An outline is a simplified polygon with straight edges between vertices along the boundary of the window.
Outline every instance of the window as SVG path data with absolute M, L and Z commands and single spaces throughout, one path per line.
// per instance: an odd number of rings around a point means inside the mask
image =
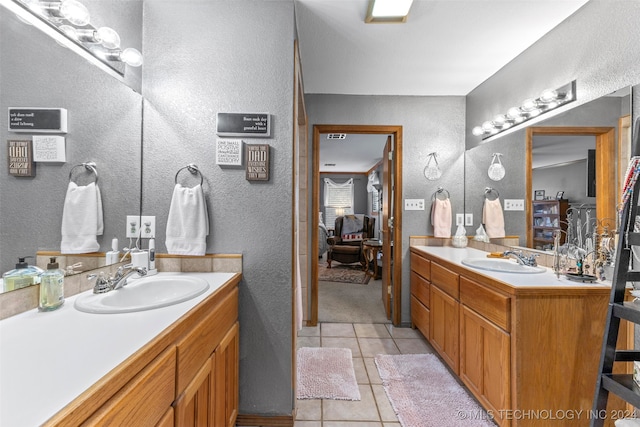
M 352 178 L 343 183 L 337 183 L 328 178 L 324 178 L 324 195 L 325 217 L 325 223 L 329 229 L 334 227 L 336 217 L 354 213 L 353 208 L 354 190 Z

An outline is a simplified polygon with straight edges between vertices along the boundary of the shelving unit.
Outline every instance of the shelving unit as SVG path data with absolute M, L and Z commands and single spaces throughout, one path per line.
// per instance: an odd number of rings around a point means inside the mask
M 553 236 L 555 231 L 559 229 L 566 231 L 566 215 L 569 204 L 568 199 L 562 199 L 558 200 L 535 200 L 532 202 L 533 212 L 532 237 L 533 235 L 533 247 L 537 249 L 546 249 L 552 247 L 554 242 Z M 562 232 L 560 244 L 565 242 L 566 235 Z

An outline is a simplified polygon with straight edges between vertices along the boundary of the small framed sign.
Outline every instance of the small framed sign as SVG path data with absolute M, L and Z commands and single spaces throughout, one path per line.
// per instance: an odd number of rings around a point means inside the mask
M 246 144 L 246 180 L 253 181 L 268 181 L 270 169 L 269 157 L 270 146 L 267 144 Z
M 35 176 L 35 167 L 33 161 L 32 142 L 29 140 L 8 140 L 8 162 L 9 174 L 18 177 L 30 177 Z
M 13 132 L 46 133 L 67 133 L 67 110 L 63 108 L 26 108 L 8 107 L 8 131 Z
M 216 143 L 216 163 L 219 165 L 238 166 L 242 166 L 242 147 L 243 143 L 242 140 L 224 139 L 218 139 Z
M 35 135 L 32 137 L 33 141 L 33 160 L 36 162 L 66 162 L 65 147 L 65 136 L 45 135 Z
M 545 190 L 535 190 L 534 195 L 534 200 L 538 201 L 539 200 L 544 200 L 545 198 Z
M 221 136 L 234 136 L 257 137 L 270 137 L 270 113 L 217 113 L 216 124 L 216 133 Z
M 559 200 L 563 199 L 564 193 L 564 191 L 558 191 L 556 195 L 556 199 Z

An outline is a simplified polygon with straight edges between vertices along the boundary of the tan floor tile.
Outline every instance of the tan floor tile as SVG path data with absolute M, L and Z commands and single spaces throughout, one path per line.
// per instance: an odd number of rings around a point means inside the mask
M 322 412 L 322 401 L 318 399 L 296 399 L 296 406 L 297 410 L 296 415 L 296 420 L 321 420 Z
M 395 342 L 397 346 L 402 354 L 415 354 L 434 353 L 434 349 L 425 340 L 421 339 L 396 339 Z
M 383 425 L 383 427 L 401 427 L 401 424 L 399 423 L 390 423 L 384 422 Z
M 360 401 L 324 400 L 322 410 L 323 416 L 323 420 L 358 421 L 380 421 L 375 401 L 371 387 L 368 385 L 359 385 L 361 397 Z M 328 424 L 325 422 L 325 426 Z
M 294 423 L 294 427 L 322 427 L 322 422 L 320 421 L 302 421 L 296 420 Z
M 414 338 L 419 338 L 423 335 L 416 329 L 405 327 L 404 328 L 400 327 L 396 327 L 388 323 L 386 326 L 391 336 L 396 339 L 401 338 L 399 339 Z
M 358 385 L 359 384 L 369 384 L 369 380 L 367 372 L 364 364 L 364 360 L 359 357 L 357 358 L 353 358 L 354 369 Z
M 356 336 L 352 323 L 321 323 L 321 333 L 322 337 L 356 337 Z
M 315 336 L 320 336 L 320 326 L 319 324 L 315 326 L 307 326 L 303 327 L 299 332 L 298 330 L 298 337 L 308 336 L 306 337 Z
M 390 338 L 389 339 L 371 338 L 358 338 L 358 340 L 363 357 L 374 357 L 378 354 L 398 354 L 400 353 L 394 342 L 394 340 Z
M 375 397 L 379 412 L 382 421 L 391 422 L 397 422 L 398 419 L 382 385 L 372 385 L 373 392 Z
M 365 367 L 367 371 L 369 378 L 371 384 L 383 384 L 379 374 L 374 358 L 364 358 Z
M 320 337 L 297 337 L 296 341 L 297 347 L 297 348 L 308 347 L 319 347 L 321 346 Z
M 346 421 L 330 421 L 328 422 L 324 422 L 324 427 L 382 427 L 382 424 L 378 422 L 368 422 Z
M 354 328 L 358 337 L 375 338 L 389 338 L 391 337 L 389 333 L 385 324 L 354 324 Z
M 348 348 L 352 351 L 352 357 L 362 357 L 357 338 L 346 338 L 330 337 L 324 338 L 323 336 L 322 341 L 322 347 Z

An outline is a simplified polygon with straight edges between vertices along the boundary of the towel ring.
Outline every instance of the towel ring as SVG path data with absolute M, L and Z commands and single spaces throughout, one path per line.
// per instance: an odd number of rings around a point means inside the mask
M 491 187 L 486 187 L 485 190 L 485 198 L 489 199 L 488 198 L 488 197 L 491 193 L 495 193 L 495 199 L 492 200 L 494 200 L 498 199 L 500 197 L 499 192 L 495 189 Z M 491 200 L 490 198 L 489 200 Z
M 69 173 L 69 180 L 72 181 L 72 177 L 74 170 L 80 167 L 84 168 L 88 171 L 93 173 L 95 177 L 95 181 L 93 181 L 97 184 L 98 179 L 98 175 L 95 162 L 87 162 L 76 165 L 72 168 Z
M 441 200 L 445 200 L 450 198 L 450 194 L 447 190 L 442 187 L 438 187 L 437 191 L 433 193 L 432 200 L 435 200 L 438 196 L 438 195 L 446 193 L 445 199 L 441 199 Z
M 183 167 L 178 170 L 175 176 L 175 183 L 178 184 L 178 176 L 179 174 L 182 170 L 187 169 L 191 174 L 195 175 L 199 174 L 201 179 L 200 185 L 204 184 L 203 183 L 203 176 L 201 172 L 199 170 L 198 166 L 192 163 L 191 163 L 186 166 Z

